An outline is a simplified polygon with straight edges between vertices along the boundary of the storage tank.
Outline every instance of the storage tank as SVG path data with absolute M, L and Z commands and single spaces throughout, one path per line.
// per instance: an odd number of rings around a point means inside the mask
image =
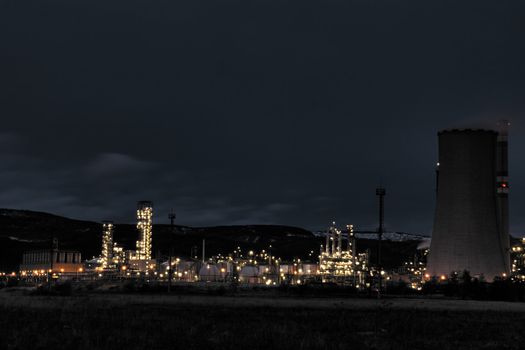
M 505 244 L 505 236 L 508 241 L 508 232 L 502 232 L 504 225 L 500 224 L 507 213 L 501 211 L 501 200 L 498 196 L 500 185 L 497 174 L 499 154 L 498 132 L 490 130 L 469 130 L 447 130 L 439 132 L 439 153 L 436 212 L 427 269 L 427 274 L 431 276 L 449 276 L 451 272 L 461 272 L 467 269 L 473 277 L 483 275 L 486 280 L 492 280 L 497 276 L 509 275 L 509 252 Z
M 251 284 L 255 284 L 260 282 L 259 275 L 259 271 L 258 267 L 251 265 L 246 265 L 240 270 L 239 277 L 239 281 L 242 282 Z
M 200 268 L 199 272 L 199 276 L 201 281 L 210 282 L 215 282 L 221 280 L 221 275 L 219 270 L 217 266 L 209 264 L 205 264 Z

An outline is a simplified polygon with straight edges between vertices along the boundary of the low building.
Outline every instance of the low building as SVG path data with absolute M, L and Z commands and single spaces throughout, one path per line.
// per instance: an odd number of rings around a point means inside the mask
M 128 265 L 128 269 L 135 271 L 141 272 L 145 272 L 154 271 L 156 268 L 156 261 L 154 260 L 145 260 L 141 259 L 143 260 L 129 260 L 127 264 Z
M 36 251 L 32 251 L 24 252 L 22 258 L 22 263 L 20 266 L 20 271 L 23 276 L 32 276 L 47 275 L 48 273 L 57 274 L 77 274 L 84 271 L 81 258 L 81 253 L 77 251 L 55 250 L 38 250 Z
M 215 265 L 206 263 L 208 264 L 203 264 L 199 271 L 199 277 L 201 281 L 208 282 L 216 282 L 223 281 L 224 279 L 220 272 L 219 268 Z
M 243 283 L 252 284 L 256 284 L 261 283 L 261 280 L 258 267 L 253 265 L 244 265 L 239 272 L 239 282 Z

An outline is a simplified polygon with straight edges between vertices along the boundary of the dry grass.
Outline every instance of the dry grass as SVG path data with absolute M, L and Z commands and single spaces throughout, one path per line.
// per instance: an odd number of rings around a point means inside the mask
M 89 295 L 69 297 L 45 297 L 25 296 L 18 293 L 0 293 L 0 336 L 2 348 L 11 349 L 279 349 L 500 349 L 521 349 L 525 339 L 525 313 L 522 304 L 465 302 L 460 301 L 394 300 L 383 301 L 352 299 L 318 299 L 182 296 L 100 295 Z M 522 311 L 513 313 L 512 305 Z M 499 307 L 506 311 L 498 311 Z

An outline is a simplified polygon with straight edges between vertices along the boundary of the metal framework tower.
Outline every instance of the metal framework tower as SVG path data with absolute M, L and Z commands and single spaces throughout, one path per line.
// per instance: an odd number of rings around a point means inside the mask
M 501 120 L 498 124 L 499 133 L 497 143 L 497 201 L 499 228 L 502 249 L 505 255 L 504 254 L 505 271 L 511 271 L 510 254 L 509 216 L 509 188 L 508 155 L 508 132 L 510 125 L 509 121 L 505 120 Z
M 102 224 L 103 233 L 102 236 L 102 251 L 101 255 L 102 263 L 102 268 L 105 269 L 109 268 L 112 263 L 113 259 L 113 239 L 114 225 L 112 221 L 104 221 Z
M 149 201 L 139 201 L 137 208 L 137 228 L 139 232 L 140 238 L 136 243 L 136 252 L 138 260 L 151 260 L 152 254 L 152 225 L 153 207 L 153 203 Z

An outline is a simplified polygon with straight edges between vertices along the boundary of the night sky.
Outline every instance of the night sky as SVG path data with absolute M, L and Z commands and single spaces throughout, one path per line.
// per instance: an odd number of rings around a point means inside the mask
M 133 222 L 137 200 L 154 200 L 157 222 L 167 223 L 170 207 L 176 210 L 179 224 L 199 226 L 226 224 L 287 224 L 317 230 L 336 220 L 339 224 L 353 223 L 360 229 L 376 229 L 375 187 L 380 183 L 387 187 L 386 210 L 387 229 L 430 235 L 433 221 L 437 132 L 441 128 L 494 126 L 500 117 L 511 119 L 511 232 L 517 236 L 525 232 L 525 139 L 525 1 L 276 0 L 59 0 L 0 0 L 0 207 L 39 210 L 81 219 Z

